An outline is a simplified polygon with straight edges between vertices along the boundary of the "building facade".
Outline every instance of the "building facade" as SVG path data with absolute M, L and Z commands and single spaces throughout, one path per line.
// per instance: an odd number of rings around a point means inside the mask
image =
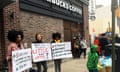
M 89 19 L 91 20 L 95 20 L 96 19 L 95 15 L 96 7 L 96 0 L 89 0 Z
M 52 38 L 52 33 L 55 32 L 60 32 L 62 36 L 62 41 L 71 41 L 72 44 L 73 36 L 77 33 L 79 32 L 81 35 L 85 37 L 88 42 L 89 38 L 88 15 L 88 2 L 84 0 L 18 0 L 20 1 L 10 2 L 8 5 L 8 3 L 3 6 L 0 7 L 1 8 L 0 11 L 0 67 L 2 67 L 2 62 L 5 57 L 6 49 L 7 49 L 7 45 L 9 42 L 7 39 L 7 34 L 9 30 L 14 29 L 22 30 L 24 33 L 24 38 L 23 42 L 26 43 L 28 48 L 32 47 L 31 46 L 31 44 L 35 39 L 35 34 L 39 32 L 41 32 L 43 35 L 43 41 L 46 42 L 51 42 Z

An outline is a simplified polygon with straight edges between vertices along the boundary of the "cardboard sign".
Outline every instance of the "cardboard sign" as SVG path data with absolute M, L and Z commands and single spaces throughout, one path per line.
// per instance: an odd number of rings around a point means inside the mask
M 53 46 L 52 51 L 52 55 L 53 59 L 57 59 L 70 58 L 72 57 L 71 48 L 71 43 L 69 42 L 63 42 L 61 43 L 52 43 L 52 48 Z
M 32 54 L 33 62 L 37 62 L 42 61 L 51 60 L 52 59 L 51 52 L 50 43 L 33 43 L 32 46 Z
M 32 63 L 31 54 L 31 49 L 29 48 L 30 49 L 25 49 L 14 51 L 12 53 L 12 67 L 13 65 L 12 69 L 13 67 L 13 72 L 21 72 L 28 69 L 32 67 Z
M 55 59 L 70 58 L 72 57 L 71 46 L 71 42 L 63 42 L 61 43 L 32 43 L 32 54 L 33 62 L 37 62 L 49 60 Z

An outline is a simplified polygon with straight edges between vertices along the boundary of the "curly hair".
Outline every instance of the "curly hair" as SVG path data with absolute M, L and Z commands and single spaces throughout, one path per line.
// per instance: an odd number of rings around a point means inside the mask
M 19 34 L 20 36 L 21 34 L 21 38 L 23 41 L 24 36 L 22 31 L 18 30 L 20 31 L 14 30 L 10 30 L 9 32 L 8 30 L 8 35 L 7 36 L 8 40 L 12 42 L 16 42 L 16 40 Z
M 60 39 L 61 38 L 61 34 L 57 32 L 52 34 L 52 38 L 55 39 L 58 37 Z

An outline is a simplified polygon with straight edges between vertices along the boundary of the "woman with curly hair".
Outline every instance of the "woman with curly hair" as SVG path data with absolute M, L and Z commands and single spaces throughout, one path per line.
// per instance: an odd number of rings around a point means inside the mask
M 8 72 L 13 72 L 12 69 L 12 51 L 23 49 L 24 47 L 22 43 L 23 38 L 24 36 L 22 31 L 12 30 L 11 29 L 8 33 L 8 36 L 7 37 L 10 42 L 8 46 L 7 51 L 6 58 L 8 62 Z
M 53 43 L 60 43 L 61 41 L 61 34 L 57 32 L 52 34 L 52 39 L 54 39 L 50 42 Z M 55 72 L 61 72 L 61 59 L 55 59 L 54 62 L 55 68 Z

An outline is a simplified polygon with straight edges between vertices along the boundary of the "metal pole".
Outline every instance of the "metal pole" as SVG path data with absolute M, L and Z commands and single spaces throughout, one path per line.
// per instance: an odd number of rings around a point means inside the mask
M 115 72 L 115 10 L 117 7 L 117 0 L 112 0 L 112 72 Z

